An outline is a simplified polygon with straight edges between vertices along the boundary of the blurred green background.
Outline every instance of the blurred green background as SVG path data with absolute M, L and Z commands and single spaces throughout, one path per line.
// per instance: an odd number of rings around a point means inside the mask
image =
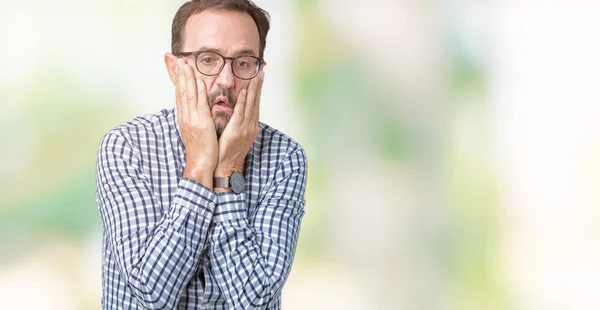
M 315 0 L 255 0 L 273 16 L 265 57 L 268 63 L 261 107 L 261 120 L 299 140 L 308 154 L 309 168 L 306 211 L 293 270 L 282 295 L 285 309 L 598 309 L 600 277 L 600 139 L 599 44 L 596 36 L 600 6 L 591 2 L 546 2 L 374 0 L 369 1 Z M 161 59 L 170 48 L 170 21 L 183 1 L 0 1 L 0 183 L 0 299 L 5 309 L 100 309 L 101 225 L 95 201 L 95 159 L 98 143 L 106 131 L 136 116 L 174 107 L 174 91 Z

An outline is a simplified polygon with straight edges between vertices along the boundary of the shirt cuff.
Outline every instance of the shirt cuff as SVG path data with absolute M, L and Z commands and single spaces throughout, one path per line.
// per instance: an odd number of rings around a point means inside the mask
M 183 177 L 179 182 L 178 190 L 175 195 L 173 203 L 200 214 L 205 214 L 207 213 L 212 214 L 216 205 L 217 197 L 214 192 L 203 185 L 193 180 Z
M 228 221 L 247 218 L 246 198 L 244 193 L 236 194 L 232 192 L 224 192 L 218 194 L 217 199 L 218 201 L 216 209 L 214 213 L 213 218 L 216 223 L 224 221 Z

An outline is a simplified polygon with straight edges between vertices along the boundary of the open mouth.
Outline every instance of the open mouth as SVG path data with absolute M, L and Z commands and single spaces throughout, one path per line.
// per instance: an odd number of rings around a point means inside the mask
M 212 108 L 216 111 L 221 111 L 229 113 L 233 113 L 233 109 L 230 105 L 229 100 L 227 96 L 221 95 L 214 99 L 213 103 L 212 104 Z
M 223 96 L 219 96 L 216 98 L 215 99 L 213 103 L 213 106 L 220 106 L 224 107 L 231 108 L 229 101 L 227 97 L 222 95 Z

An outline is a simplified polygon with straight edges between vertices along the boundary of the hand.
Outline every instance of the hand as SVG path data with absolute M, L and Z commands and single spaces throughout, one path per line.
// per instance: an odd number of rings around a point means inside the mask
M 229 176 L 235 171 L 243 172 L 244 160 L 259 131 L 259 112 L 261 92 L 264 78 L 264 71 L 260 71 L 256 77 L 252 79 L 248 88 L 241 90 L 231 118 L 228 124 L 224 130 L 219 140 L 219 152 L 218 163 L 215 172 L 215 177 Z
M 218 145 L 215 126 L 213 121 L 208 103 L 206 86 L 202 80 L 195 80 L 191 67 L 183 61 L 184 60 L 179 58 L 176 71 L 176 100 L 178 121 L 182 140 L 186 150 L 186 167 L 183 173 L 184 177 L 192 179 L 212 189 L 213 183 L 213 175 L 218 159 Z

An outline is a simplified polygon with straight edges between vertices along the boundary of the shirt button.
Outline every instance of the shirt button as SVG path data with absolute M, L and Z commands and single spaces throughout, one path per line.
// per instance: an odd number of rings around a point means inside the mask
M 209 205 L 210 208 L 214 209 L 215 207 L 215 203 L 214 202 L 210 202 Z

